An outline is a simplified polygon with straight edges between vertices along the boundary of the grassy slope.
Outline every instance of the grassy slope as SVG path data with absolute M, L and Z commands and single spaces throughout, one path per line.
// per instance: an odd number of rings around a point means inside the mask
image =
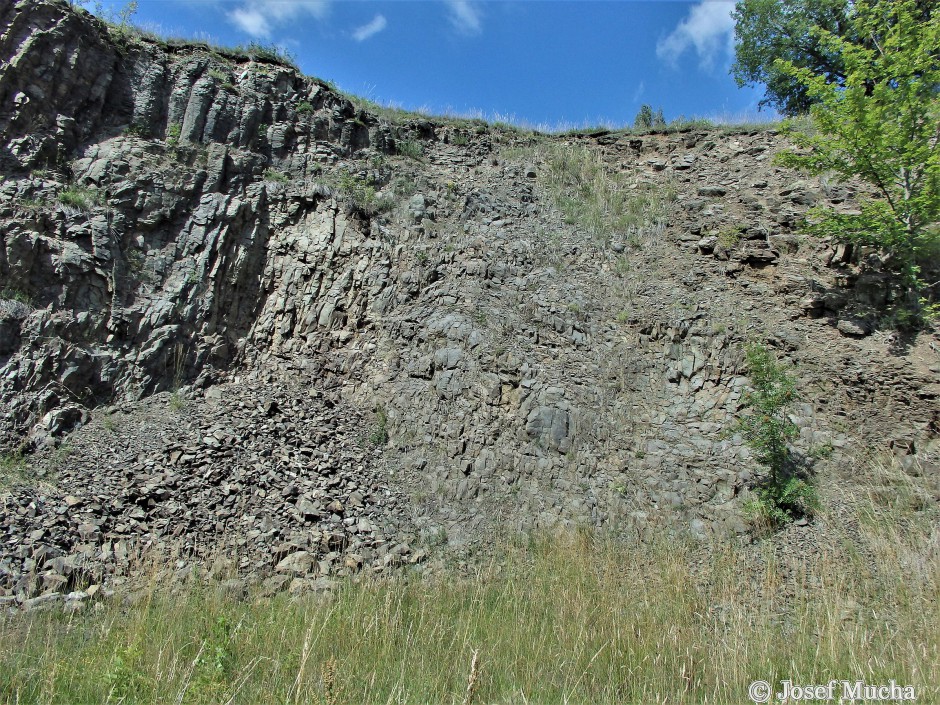
M 675 538 L 627 545 L 584 532 L 514 543 L 468 578 L 446 569 L 434 577 L 403 577 L 343 585 L 333 597 L 235 599 L 197 580 L 175 593 L 155 586 L 134 607 L 124 607 L 116 600 L 71 616 L 55 611 L 7 619 L 0 628 L 0 701 L 22 703 L 309 703 L 465 703 L 473 651 L 479 652 L 472 703 L 658 703 L 745 702 L 747 685 L 755 678 L 825 684 L 831 678 L 916 684 L 920 702 L 936 701 L 940 679 L 940 564 L 932 521 L 909 482 L 895 470 L 872 485 L 881 489 L 862 502 L 842 503 L 839 516 L 823 516 L 833 539 L 794 560 L 771 541 L 759 547 L 697 546 Z

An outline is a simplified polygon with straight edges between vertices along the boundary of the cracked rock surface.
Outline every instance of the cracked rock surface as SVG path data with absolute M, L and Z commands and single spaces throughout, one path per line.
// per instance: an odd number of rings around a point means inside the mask
M 744 532 L 740 506 L 759 469 L 732 428 L 746 387 L 742 349 L 746 340 L 762 340 L 797 371 L 804 400 L 793 409 L 799 457 L 812 458 L 822 484 L 845 476 L 864 451 L 886 450 L 925 474 L 937 473 L 940 359 L 936 330 L 898 336 L 878 315 L 900 295 L 889 274 L 859 252 L 801 236 L 798 223 L 813 204 L 851 209 L 864 187 L 807 179 L 772 164 L 773 154 L 787 144 L 774 130 L 700 130 L 655 134 L 537 135 L 463 121 L 387 115 L 269 58 L 114 34 L 91 15 L 51 0 L 19 1 L 0 6 L 0 445 L 27 451 L 24 466 L 0 499 L 0 599 L 17 604 L 121 581 L 146 549 L 174 556 L 179 569 L 223 556 L 240 576 L 286 590 L 324 589 L 333 577 L 422 565 L 436 549 L 467 553 L 498 532 L 581 525 L 636 532 L 665 523 L 702 538 Z M 602 172 L 628 194 L 658 194 L 657 217 L 598 231 L 566 213 L 549 180 L 559 151 L 591 153 Z

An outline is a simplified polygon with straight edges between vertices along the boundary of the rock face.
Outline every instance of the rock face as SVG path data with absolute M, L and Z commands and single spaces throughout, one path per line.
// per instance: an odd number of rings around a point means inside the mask
M 760 338 L 796 367 L 805 394 L 793 417 L 802 430 L 796 452 L 832 451 L 819 472 L 850 464 L 856 451 L 890 447 L 932 468 L 938 456 L 937 358 L 928 332 L 902 340 L 881 330 L 875 313 L 897 297 L 890 278 L 856 252 L 802 240 L 796 228 L 806 208 L 821 201 L 849 209 L 858 187 L 802 181 L 770 163 L 783 138 L 772 131 L 546 137 L 491 128 L 481 123 L 388 117 L 273 59 L 123 35 L 62 2 L 25 0 L 0 6 L 0 435 L 9 451 L 26 442 L 29 462 L 0 509 L 0 588 L 21 601 L 95 584 L 133 565 L 135 552 L 154 546 L 187 562 L 224 552 L 239 571 L 298 591 L 330 576 L 422 562 L 422 545 L 461 547 L 492 531 L 583 524 L 630 530 L 669 523 L 697 535 L 741 531 L 740 498 L 757 471 L 739 437 L 725 433 L 741 408 L 743 342 Z M 589 152 L 631 189 L 671 194 L 664 216 L 639 228 L 598 235 L 559 213 L 542 176 L 549 166 L 545 145 Z

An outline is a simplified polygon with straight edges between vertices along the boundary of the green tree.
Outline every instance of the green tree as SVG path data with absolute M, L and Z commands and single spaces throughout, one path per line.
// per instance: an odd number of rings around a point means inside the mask
M 789 458 L 788 441 L 795 438 L 797 430 L 786 412 L 796 399 L 795 379 L 778 363 L 763 345 L 753 344 L 746 347 L 745 355 L 747 371 L 753 389 L 744 396 L 744 405 L 752 412 L 739 421 L 738 428 L 743 432 L 745 440 L 755 453 L 755 460 L 770 470 L 772 483 L 777 483 L 782 476 Z
M 650 129 L 652 126 L 653 114 L 651 106 L 647 104 L 641 106 L 634 120 L 634 127 L 638 129 Z
M 662 108 L 658 108 L 653 117 L 653 128 L 658 129 L 665 128 L 667 124 L 664 116 Z
M 788 116 L 806 113 L 816 100 L 809 93 L 806 86 L 778 66 L 777 61 L 781 60 L 809 71 L 835 86 L 844 86 L 847 75 L 841 52 L 821 41 L 818 33 L 820 29 L 837 36 L 851 43 L 872 47 L 870 35 L 859 32 L 851 14 L 856 3 L 843 0 L 738 0 L 733 15 L 735 21 L 736 57 L 731 71 L 739 87 L 761 84 L 765 86 L 766 95 L 760 104 L 771 106 Z M 916 0 L 915 11 L 922 21 L 929 18 L 936 0 Z
M 666 127 L 666 122 L 661 107 L 655 113 L 650 105 L 644 103 L 641 107 L 634 120 L 634 127 L 641 130 L 660 129 Z
M 782 152 L 778 158 L 782 164 L 815 173 L 834 172 L 844 178 L 860 178 L 874 186 L 881 198 L 862 202 L 859 214 L 846 214 L 818 208 L 811 212 L 810 232 L 844 241 L 874 246 L 889 255 L 916 284 L 920 265 L 937 247 L 940 206 L 940 15 L 926 16 L 916 0 L 859 0 L 852 11 L 850 35 L 868 37 L 865 44 L 857 43 L 819 26 L 812 34 L 824 51 L 841 57 L 845 75 L 841 87 L 811 70 L 780 58 L 775 64 L 776 70 L 800 84 L 814 103 L 811 109 L 814 131 L 791 131 L 802 151 Z
M 815 491 L 809 484 L 792 473 L 789 442 L 797 436 L 798 427 L 790 420 L 788 411 L 797 398 L 795 379 L 763 345 L 751 344 L 745 349 L 745 361 L 752 388 L 742 399 L 749 412 L 738 421 L 736 429 L 741 432 L 747 445 L 754 451 L 755 460 L 769 470 L 769 475 L 755 487 L 753 499 L 745 505 L 745 511 L 759 524 L 771 527 L 779 525 L 813 509 L 817 503 Z
M 139 6 L 138 0 L 129 0 L 119 7 L 106 7 L 102 0 L 94 0 L 93 9 L 94 14 L 112 25 L 116 25 L 120 29 L 125 30 L 131 27 L 134 15 L 137 13 Z M 92 2 L 92 0 L 68 0 L 70 7 L 84 7 Z
M 769 105 L 790 116 L 806 112 L 813 101 L 804 86 L 776 65 L 778 59 L 808 70 L 832 84 L 841 85 L 845 77 L 841 57 L 831 52 L 819 42 L 813 31 L 817 27 L 852 41 L 855 37 L 846 35 L 849 26 L 846 0 L 739 0 L 732 15 L 735 21 L 735 60 L 731 72 L 739 87 L 758 84 L 765 85 L 766 96 L 761 102 L 762 106 Z

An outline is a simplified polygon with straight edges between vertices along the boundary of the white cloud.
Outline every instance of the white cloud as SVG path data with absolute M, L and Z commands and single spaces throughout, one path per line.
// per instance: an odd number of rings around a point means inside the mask
M 361 42 L 377 34 L 385 29 L 387 25 L 386 19 L 383 15 L 378 14 L 368 23 L 359 27 L 353 31 L 352 35 L 355 40 Z
M 321 19 L 326 15 L 329 9 L 330 0 L 242 0 L 241 6 L 228 13 L 229 20 L 246 33 L 256 37 L 269 37 L 275 27 L 293 22 L 306 15 Z
M 659 41 L 656 48 L 657 56 L 675 66 L 680 56 L 690 49 L 694 49 L 699 58 L 700 66 L 705 69 L 710 69 L 722 54 L 733 51 L 733 36 L 734 22 L 731 14 L 734 9 L 734 2 L 723 0 L 703 0 L 698 4 L 692 7 L 687 17 L 683 19 L 669 35 Z
M 482 28 L 480 8 L 470 0 L 445 0 L 450 12 L 450 20 L 455 29 L 464 34 L 478 34 Z

